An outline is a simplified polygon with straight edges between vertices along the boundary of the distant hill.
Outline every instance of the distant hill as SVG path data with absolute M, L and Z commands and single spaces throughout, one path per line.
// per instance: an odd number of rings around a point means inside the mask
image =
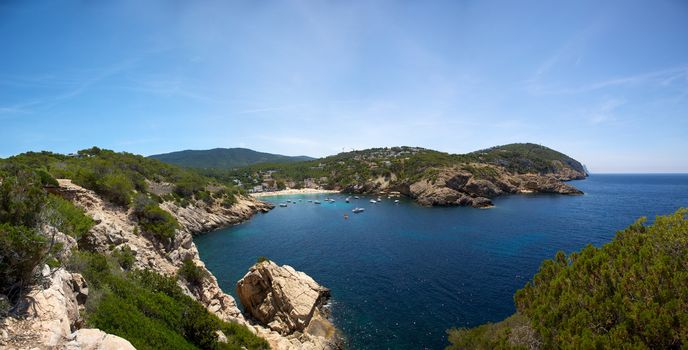
M 289 156 L 260 152 L 244 148 L 216 148 L 208 150 L 187 150 L 155 155 L 151 155 L 150 157 L 167 163 L 186 167 L 197 168 L 232 169 L 262 163 L 288 163 L 313 160 L 313 158 L 306 156 Z
M 384 195 L 391 192 L 398 192 L 411 198 L 424 205 L 467 205 L 477 207 L 487 207 L 493 205 L 490 199 L 504 194 L 533 193 L 581 194 L 581 191 L 563 181 L 586 178 L 587 174 L 581 163 L 562 153 L 540 145 L 529 143 L 521 143 L 499 146 L 466 154 L 451 154 L 418 147 L 397 147 L 377 148 L 347 152 L 311 161 L 287 163 L 264 163 L 223 173 L 208 173 L 204 174 L 225 181 L 235 180 L 251 188 L 255 186 L 264 186 L 265 175 L 275 180 L 275 185 L 267 188 L 271 190 L 282 188 L 319 187 L 350 193 Z

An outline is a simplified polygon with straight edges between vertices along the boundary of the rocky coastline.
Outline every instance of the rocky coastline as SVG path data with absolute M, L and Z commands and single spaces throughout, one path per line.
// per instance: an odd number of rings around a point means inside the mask
M 477 208 L 488 208 L 493 206 L 492 199 L 503 195 L 512 194 L 547 193 L 569 195 L 579 195 L 584 193 L 571 185 L 564 182 L 572 180 L 583 179 L 587 177 L 587 173 L 568 168 L 563 168 L 555 172 L 544 174 L 519 174 L 509 172 L 499 167 L 483 166 L 489 169 L 491 176 L 479 176 L 458 167 L 453 167 L 440 169 L 431 176 L 425 176 L 413 182 L 402 182 L 394 181 L 394 173 L 388 178 L 381 178 L 351 185 L 339 189 L 344 193 L 359 194 L 386 195 L 396 193 L 406 196 L 425 206 L 469 206 Z
M 201 303 L 211 312 L 223 320 L 236 322 L 247 326 L 251 331 L 267 340 L 273 350 L 301 349 L 325 350 L 338 348 L 341 344 L 338 332 L 307 331 L 307 327 L 313 321 L 313 329 L 323 329 L 322 324 L 328 322 L 322 313 L 313 311 L 318 317 L 307 318 L 304 328 L 289 328 L 273 330 L 274 320 L 260 319 L 242 314 L 234 298 L 221 290 L 216 279 L 201 260 L 192 236 L 249 220 L 256 213 L 269 211 L 273 206 L 250 197 L 239 197 L 237 203 L 229 208 L 195 201 L 184 207 L 166 201 L 159 206 L 175 216 L 180 225 L 174 240 L 166 244 L 154 238 L 138 232 L 136 222 L 130 212 L 106 202 L 93 192 L 64 179 L 60 179 L 56 191 L 82 209 L 95 220 L 96 224 L 79 244 L 105 254 L 127 246 L 134 254 L 136 268 L 147 269 L 168 276 L 176 274 L 186 260 L 190 260 L 202 270 L 207 277 L 200 286 L 193 286 L 190 282 L 180 279 L 179 284 L 186 293 Z M 24 300 L 26 312 L 22 318 L 5 317 L 0 325 L 0 346 L 9 349 L 135 349 L 126 339 L 94 329 L 82 328 L 83 320 L 81 315 L 88 295 L 88 287 L 82 276 L 68 271 L 62 267 L 52 269 L 46 265 L 43 269 L 45 283 L 34 287 Z M 77 243 L 70 237 L 55 231 L 55 237 L 66 242 L 64 250 L 66 255 Z M 314 281 L 303 273 L 290 275 L 299 281 L 284 281 L 290 285 L 297 286 L 304 285 L 301 280 Z M 292 295 L 281 298 L 285 305 L 301 305 L 300 297 Z M 314 310 L 321 310 L 322 304 L 313 305 Z

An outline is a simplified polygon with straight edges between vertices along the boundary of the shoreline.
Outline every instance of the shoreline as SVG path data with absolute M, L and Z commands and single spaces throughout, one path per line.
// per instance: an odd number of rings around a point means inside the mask
M 316 189 L 310 188 L 305 188 L 303 189 L 289 189 L 277 191 L 265 192 L 256 193 L 252 193 L 249 195 L 255 198 L 259 198 L 273 196 L 287 195 L 308 194 L 337 194 L 342 192 L 335 190 Z

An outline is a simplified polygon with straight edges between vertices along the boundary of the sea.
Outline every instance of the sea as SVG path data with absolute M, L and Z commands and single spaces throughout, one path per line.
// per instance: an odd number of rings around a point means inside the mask
M 592 174 L 587 179 L 569 182 L 586 193 L 578 196 L 531 194 L 502 196 L 494 200 L 495 207 L 487 209 L 463 207 L 423 207 L 405 198 L 395 204 L 393 199 L 384 198 L 377 204 L 369 203 L 370 197 L 362 196 L 346 204 L 344 194 L 275 196 L 262 199 L 276 204 L 294 201 L 285 207 L 279 206 L 244 223 L 196 237 L 195 241 L 202 259 L 217 278 L 223 290 L 235 296 L 235 284 L 262 255 L 281 265 L 286 264 L 306 273 L 332 291 L 331 312 L 333 321 L 343 331 L 348 349 L 442 349 L 448 345 L 446 330 L 452 327 L 469 327 L 502 320 L 515 312 L 513 294 L 534 276 L 543 260 L 551 258 L 559 251 L 575 252 L 590 244 L 600 246 L 612 240 L 617 232 L 645 215 L 650 223 L 658 215 L 671 214 L 681 207 L 688 207 L 688 174 Z M 355 206 L 366 210 L 358 214 L 351 213 Z M 325 202 L 325 198 L 333 198 L 335 202 Z M 322 205 L 308 201 L 320 200 Z

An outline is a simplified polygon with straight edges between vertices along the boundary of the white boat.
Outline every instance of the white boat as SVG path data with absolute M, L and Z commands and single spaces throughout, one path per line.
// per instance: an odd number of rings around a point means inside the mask
M 400 201 L 398 199 L 393 202 L 396 204 L 398 204 Z
M 280 203 L 280 207 L 287 207 L 287 203 Z
M 371 198 L 370 203 L 375 204 L 377 203 L 377 201 L 373 199 L 372 200 Z
M 360 213 L 364 211 L 366 209 L 362 208 L 357 208 L 359 207 L 355 208 L 351 211 L 354 213 Z
M 307 202 L 313 202 L 313 200 L 307 200 Z
M 347 197 L 345 200 L 346 203 L 349 203 L 350 201 L 350 197 Z
M 377 199 L 377 202 L 381 202 L 382 200 L 379 196 Z
M 316 204 L 321 204 L 321 202 L 317 200 L 312 203 Z
M 354 196 L 354 199 L 359 199 L 359 196 Z

